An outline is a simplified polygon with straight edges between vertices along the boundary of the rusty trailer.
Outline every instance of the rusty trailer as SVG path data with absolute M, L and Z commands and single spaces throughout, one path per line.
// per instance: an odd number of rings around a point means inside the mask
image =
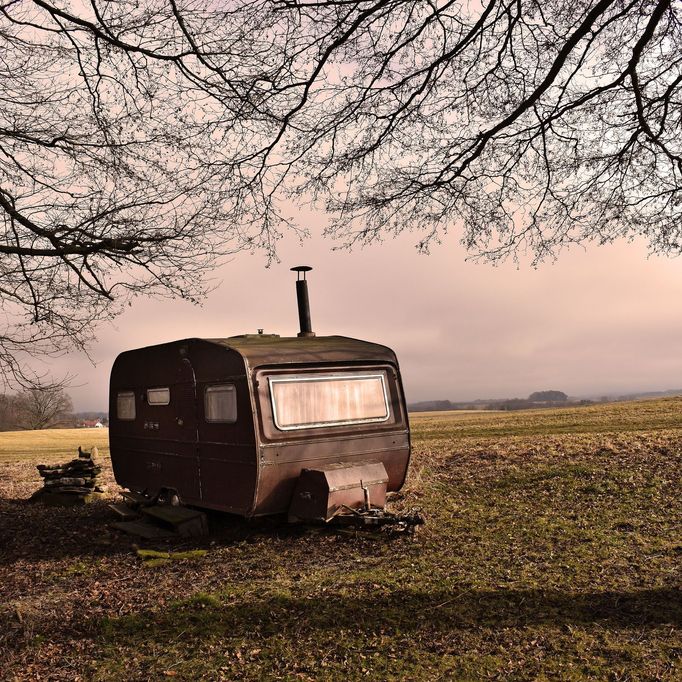
M 399 366 L 394 352 L 385 346 L 341 336 L 315 336 L 311 329 L 305 270 L 300 268 L 297 286 L 301 332 L 297 337 L 282 337 L 272 334 L 249 334 L 221 339 L 190 338 L 120 353 L 112 367 L 110 386 L 110 448 L 114 475 L 118 484 L 150 499 L 161 499 L 177 504 L 234 513 L 246 517 L 288 513 L 292 520 L 330 519 L 342 509 L 382 508 L 387 492 L 400 490 L 406 476 L 410 455 L 410 431 Z

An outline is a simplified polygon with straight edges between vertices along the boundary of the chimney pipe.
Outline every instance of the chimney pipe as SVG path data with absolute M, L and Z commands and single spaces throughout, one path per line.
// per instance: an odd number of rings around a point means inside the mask
M 310 311 L 308 290 L 306 278 L 306 273 L 312 270 L 312 267 L 303 265 L 291 268 L 291 270 L 297 272 L 297 276 L 296 287 L 300 328 L 299 337 L 312 337 L 316 335 L 312 330 Z M 303 276 L 301 279 L 301 272 Z

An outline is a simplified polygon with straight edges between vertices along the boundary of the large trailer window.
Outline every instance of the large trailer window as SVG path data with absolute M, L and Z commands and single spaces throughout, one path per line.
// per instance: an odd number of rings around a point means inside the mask
M 236 389 L 233 384 L 221 384 L 207 387 L 205 393 L 205 415 L 206 421 L 211 422 L 234 423 L 237 419 L 237 412 Z
M 269 377 L 271 399 L 275 424 L 279 430 L 289 430 L 387 421 L 389 417 L 389 408 L 384 374 L 330 375 L 317 375 L 306 375 L 279 377 Z
M 131 391 L 117 392 L 117 417 L 121 420 L 134 420 L 136 416 L 135 405 L 135 394 Z

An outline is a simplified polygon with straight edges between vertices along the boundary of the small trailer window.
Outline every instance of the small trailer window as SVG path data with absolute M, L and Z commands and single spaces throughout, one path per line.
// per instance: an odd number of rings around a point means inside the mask
M 234 423 L 237 419 L 237 413 L 236 390 L 234 384 L 221 384 L 207 387 L 205 393 L 205 417 L 207 422 L 213 422 Z
M 147 400 L 148 404 L 153 405 L 168 405 L 170 402 L 170 388 L 154 388 L 147 390 Z
M 269 378 L 274 421 L 278 429 L 285 430 L 326 427 L 386 421 L 389 417 L 389 408 L 384 374 L 364 374 L 362 375 L 324 375 Z
M 136 416 L 135 405 L 135 394 L 131 391 L 127 391 L 123 392 L 118 392 L 117 397 L 117 417 L 121 420 L 134 420 Z

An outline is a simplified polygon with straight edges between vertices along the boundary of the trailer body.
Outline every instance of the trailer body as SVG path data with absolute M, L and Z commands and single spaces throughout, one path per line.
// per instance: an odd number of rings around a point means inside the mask
M 121 353 L 112 367 L 110 387 L 110 447 L 115 480 L 124 487 L 152 498 L 172 491 L 183 504 L 253 517 L 287 512 L 302 469 L 327 469 L 331 464 L 380 463 L 386 468 L 387 491 L 398 491 L 405 480 L 410 456 L 409 424 L 398 362 L 391 348 L 341 336 L 315 336 L 283 337 L 257 334 L 218 339 L 190 338 Z

